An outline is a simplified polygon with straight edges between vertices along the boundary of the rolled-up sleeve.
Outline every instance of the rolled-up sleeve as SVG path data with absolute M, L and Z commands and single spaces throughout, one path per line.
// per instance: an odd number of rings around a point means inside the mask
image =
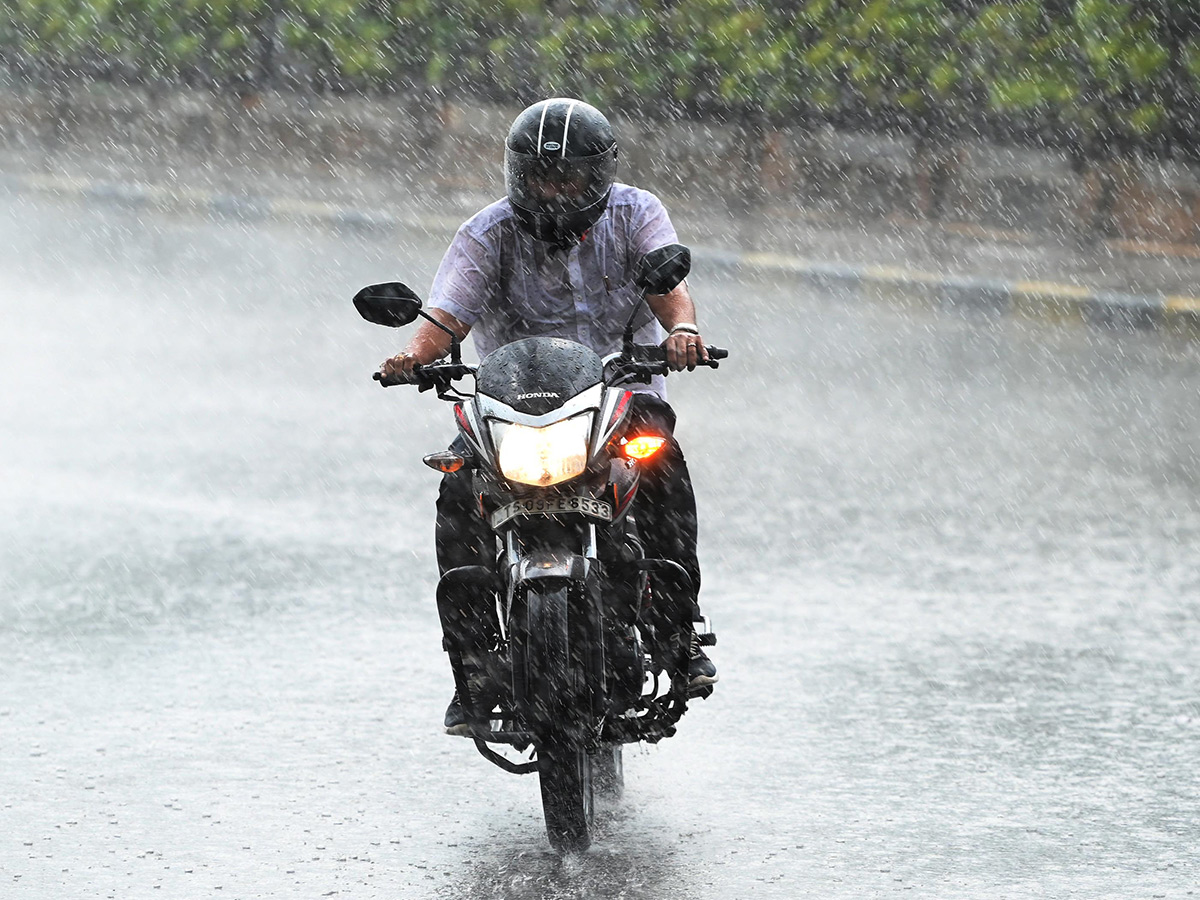
M 630 226 L 629 245 L 633 262 L 653 250 L 678 241 L 677 233 L 663 204 L 655 195 L 645 191 L 638 191 L 638 202 L 634 208 Z
M 482 314 L 498 281 L 498 254 L 471 231 L 468 222 L 459 229 L 444 255 L 431 287 L 428 306 L 433 309 L 441 309 L 468 326 L 473 325 Z

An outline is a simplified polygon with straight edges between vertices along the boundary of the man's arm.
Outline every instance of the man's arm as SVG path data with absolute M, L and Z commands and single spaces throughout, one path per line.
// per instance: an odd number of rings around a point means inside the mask
M 647 296 L 647 301 L 651 310 L 669 334 L 663 343 L 671 370 L 693 369 L 708 358 L 696 321 L 695 307 L 684 280 L 667 294 Z M 635 194 L 639 201 L 635 211 L 630 236 L 631 257 L 636 259 L 657 248 L 677 242 L 678 238 L 665 207 L 657 197 L 647 191 L 639 191 Z
M 428 364 L 446 355 L 449 350 L 451 343 L 449 336 L 430 322 L 423 320 L 403 352 L 384 361 L 380 367 L 380 372 L 386 377 L 399 377 L 406 381 L 412 381 L 413 366 Z M 431 309 L 428 314 L 451 329 L 461 341 L 467 336 L 471 328 L 446 311 L 439 309 Z
M 647 296 L 647 304 L 669 335 L 662 345 L 666 350 L 668 366 L 675 372 L 686 368 L 690 371 L 708 359 L 703 339 L 696 324 L 696 314 L 695 307 L 684 281 L 666 294 Z

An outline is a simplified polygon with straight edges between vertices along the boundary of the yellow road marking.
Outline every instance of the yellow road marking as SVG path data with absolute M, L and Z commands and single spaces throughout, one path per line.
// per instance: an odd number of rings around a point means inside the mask
M 1165 310 L 1169 313 L 1195 313 L 1200 314 L 1200 298 L 1187 296 L 1170 296 L 1165 299 Z
M 812 267 L 812 261 L 797 258 L 785 255 L 766 252 L 746 253 L 742 258 L 743 262 L 748 265 L 775 268 L 793 271 L 806 271 Z
M 1010 290 L 1013 295 L 1020 295 L 1069 299 L 1085 299 L 1090 297 L 1093 293 L 1092 289 L 1074 285 L 1050 282 L 1026 281 L 1013 284 Z

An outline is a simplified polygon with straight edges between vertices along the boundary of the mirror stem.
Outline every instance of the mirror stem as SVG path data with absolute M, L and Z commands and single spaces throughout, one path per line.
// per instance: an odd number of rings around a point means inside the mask
M 634 321 L 642 303 L 646 301 L 643 295 L 634 305 L 624 330 L 623 337 L 623 354 L 627 357 L 632 358 L 634 351 Z
M 450 350 L 452 364 L 461 364 L 461 352 L 460 341 L 455 333 L 451 329 L 422 310 L 418 314 L 444 332 L 450 337 L 451 341 Z

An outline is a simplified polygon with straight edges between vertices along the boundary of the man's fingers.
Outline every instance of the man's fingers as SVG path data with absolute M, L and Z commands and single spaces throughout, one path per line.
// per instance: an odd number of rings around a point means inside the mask
M 673 371 L 680 371 L 684 369 L 691 371 L 707 360 L 707 352 L 702 340 L 699 336 L 691 335 L 672 335 L 664 343 L 668 367 Z
M 400 354 L 384 361 L 380 366 L 380 370 L 384 375 L 409 377 L 412 365 L 410 360 L 405 354 Z

